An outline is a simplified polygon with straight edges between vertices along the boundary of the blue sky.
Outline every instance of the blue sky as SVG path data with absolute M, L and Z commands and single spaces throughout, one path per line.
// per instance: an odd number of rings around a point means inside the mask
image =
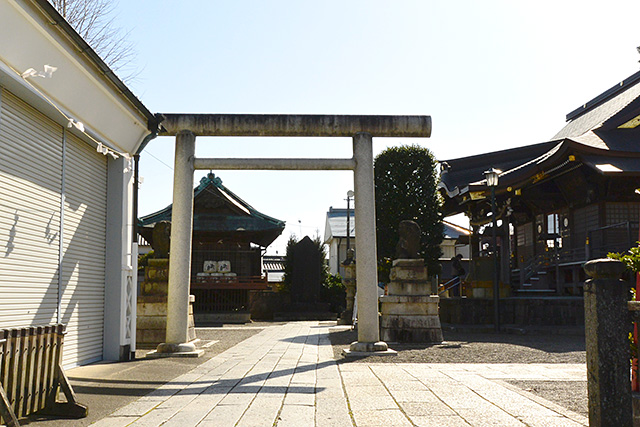
M 376 153 L 391 145 L 418 144 L 429 148 L 441 160 L 546 141 L 563 126 L 565 114 L 640 69 L 638 59 L 640 2 L 627 0 L 591 1 L 468 1 L 353 1 L 269 1 L 121 0 L 117 7 L 116 23 L 128 31 L 138 53 L 135 64 L 141 70 L 137 80 L 129 85 L 151 112 L 358 114 L 409 114 L 432 115 L 433 133 L 430 139 L 373 139 Z M 283 253 L 289 233 L 323 236 L 325 216 L 329 206 L 346 207 L 345 195 L 352 186 L 352 172 L 315 172 L 221 171 L 218 175 L 230 189 L 263 213 L 287 221 L 287 229 L 269 252 Z M 210 157 L 351 157 L 351 140 L 346 138 L 197 138 L 197 156 Z M 171 203 L 173 138 L 157 138 L 143 151 L 140 169 L 144 180 L 140 195 L 140 214 L 151 213 Z M 198 171 L 196 181 L 206 172 Z

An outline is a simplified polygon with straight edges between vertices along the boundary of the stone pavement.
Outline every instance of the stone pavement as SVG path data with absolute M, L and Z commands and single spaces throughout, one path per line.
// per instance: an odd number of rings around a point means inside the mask
M 287 324 L 272 326 L 209 360 L 94 424 L 93 427 L 152 426 L 280 427 L 333 426 L 429 426 L 446 427 L 469 426 L 531 427 L 588 426 L 588 420 L 582 416 L 506 383 L 507 379 L 558 381 L 585 381 L 586 369 L 584 364 L 433 364 L 355 363 L 334 360 L 328 333 L 330 326 L 316 322 L 292 322 Z

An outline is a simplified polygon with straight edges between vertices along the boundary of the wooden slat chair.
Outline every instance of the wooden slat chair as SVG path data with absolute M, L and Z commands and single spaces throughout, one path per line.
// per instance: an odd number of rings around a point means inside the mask
M 18 329 L 8 329 L 0 330 L 0 418 L 7 427 L 20 426 L 18 419 L 23 418 L 35 413 L 73 418 L 87 417 L 87 407 L 78 403 L 75 395 L 61 365 L 65 327 L 62 323 L 49 326 L 41 326 Z M 58 402 L 58 398 L 60 387 L 66 398 L 67 402 Z

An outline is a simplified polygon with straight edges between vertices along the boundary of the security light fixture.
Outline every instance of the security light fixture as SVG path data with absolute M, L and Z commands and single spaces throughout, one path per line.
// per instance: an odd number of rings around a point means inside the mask
M 492 168 L 484 172 L 485 177 L 487 182 L 487 186 L 491 187 L 495 187 L 498 186 L 499 177 L 500 171 L 494 168 Z

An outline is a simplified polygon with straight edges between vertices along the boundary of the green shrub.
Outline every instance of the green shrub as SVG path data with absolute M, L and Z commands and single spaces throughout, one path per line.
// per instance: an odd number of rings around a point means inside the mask
M 322 287 L 320 293 L 320 298 L 322 302 L 329 303 L 331 311 L 337 313 L 344 311 L 346 303 L 346 292 L 345 287 L 339 274 L 334 275 L 328 274 L 325 280 L 322 284 Z

